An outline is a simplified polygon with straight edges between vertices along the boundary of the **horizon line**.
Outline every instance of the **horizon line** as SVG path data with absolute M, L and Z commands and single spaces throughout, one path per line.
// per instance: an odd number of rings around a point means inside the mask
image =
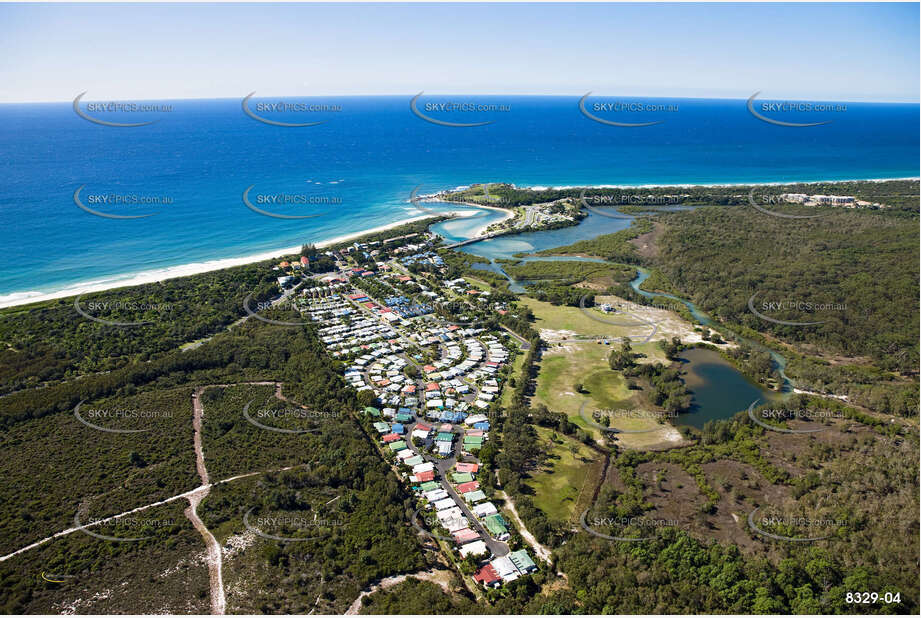
M 421 93 L 375 93 L 341 94 L 323 93 L 321 94 L 286 94 L 276 95 L 272 94 L 254 97 L 259 99 L 276 98 L 385 98 L 404 97 L 411 98 Z M 915 105 L 921 104 L 921 99 L 907 100 L 886 100 L 866 99 L 862 100 L 838 99 L 759 96 L 758 100 L 767 101 L 848 103 L 902 104 Z M 117 99 L 113 98 L 86 98 L 84 102 L 103 102 L 194 101 L 235 101 L 245 99 L 246 93 L 238 96 L 149 98 L 134 97 Z M 445 93 L 433 92 L 426 95 L 433 97 L 473 97 L 477 96 L 498 97 L 541 97 L 552 98 L 572 97 L 578 99 L 585 94 L 553 93 L 495 93 L 485 92 L 463 93 Z M 592 98 L 611 97 L 662 99 L 741 101 L 747 101 L 749 97 L 721 96 L 674 96 L 596 93 L 591 90 Z M 0 101 L 0 105 L 73 103 L 74 99 Z

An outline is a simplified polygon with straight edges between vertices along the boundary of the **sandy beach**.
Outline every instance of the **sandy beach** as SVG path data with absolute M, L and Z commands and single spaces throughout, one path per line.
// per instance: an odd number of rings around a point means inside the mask
M 471 202 L 459 202 L 447 201 L 427 196 L 429 199 L 420 199 L 420 201 L 431 203 L 437 203 L 467 206 L 471 208 L 490 210 L 502 213 L 503 217 L 499 222 L 495 221 L 491 223 L 486 223 L 477 228 L 473 232 L 473 237 L 477 237 L 483 235 L 487 227 L 491 225 L 508 219 L 514 217 L 514 212 L 508 209 L 484 205 Z M 455 218 L 461 216 L 473 216 L 474 213 L 469 213 L 469 211 L 460 211 L 451 213 Z
M 22 305 L 49 300 L 69 297 L 91 292 L 95 292 L 156 282 L 258 262 L 299 253 L 301 249 L 301 245 L 251 255 L 187 264 L 141 272 L 120 277 L 116 275 L 111 278 L 82 282 L 57 291 L 47 292 L 25 292 L 8 294 L 0 298 L 0 308 Z M 432 214 L 425 214 L 404 219 L 388 224 L 332 238 L 314 243 L 320 249 L 369 234 L 388 230 L 405 224 L 439 216 Z M 462 211 L 441 213 L 455 217 L 472 215 Z
M 74 296 L 82 294 L 156 282 L 208 272 L 281 257 L 298 253 L 302 247 L 298 245 L 246 256 L 218 259 L 157 269 L 78 283 L 57 291 L 45 292 L 36 291 L 18 292 L 0 296 L 0 308 L 24 305 L 37 302 Z M 735 183 L 679 185 L 591 185 L 569 186 L 541 186 L 521 187 L 532 190 L 590 188 L 617 188 L 628 189 L 753 186 L 771 186 L 789 184 L 814 184 L 828 182 L 844 183 L 849 182 L 883 182 L 891 180 L 918 180 L 916 177 L 887 179 L 864 179 L 794 182 Z M 351 240 L 367 234 L 379 232 L 424 219 L 447 215 L 456 218 L 474 216 L 472 211 L 448 211 L 436 214 L 429 213 L 403 219 L 384 225 L 324 240 L 314 243 L 319 248 Z M 434 195 L 419 196 L 422 202 L 434 202 L 470 208 L 491 210 L 503 213 L 503 221 L 515 215 L 508 209 L 467 202 L 451 202 L 439 199 Z M 486 223 L 473 231 L 473 236 L 481 236 L 490 223 Z

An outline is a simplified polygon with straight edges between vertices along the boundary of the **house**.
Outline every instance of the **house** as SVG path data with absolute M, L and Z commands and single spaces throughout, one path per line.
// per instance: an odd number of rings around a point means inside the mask
M 459 530 L 452 535 L 458 545 L 462 545 L 479 539 L 479 534 L 469 528 L 466 528 Z
M 434 508 L 438 511 L 450 508 L 456 507 L 454 500 L 449 497 L 437 501 L 433 503 Z
M 391 443 L 401 440 L 400 435 L 394 433 L 390 433 L 382 436 L 382 442 L 387 443 Z
M 391 451 L 395 452 L 403 450 L 407 448 L 405 441 L 400 440 L 389 444 Z
M 488 554 L 489 550 L 485 542 L 480 540 L 474 542 L 468 543 L 460 547 L 459 552 L 463 558 L 469 555 L 475 556 Z M 513 570 L 514 566 L 512 566 Z
M 427 441 L 430 437 L 432 429 L 428 426 L 421 423 L 418 423 L 414 428 L 411 434 L 411 438 L 419 438 L 420 440 Z
M 458 473 L 466 473 L 475 474 L 478 470 L 479 464 L 473 463 L 458 462 L 455 467 Z
M 466 501 L 470 503 L 474 503 L 486 500 L 487 496 L 485 494 L 482 490 L 476 490 L 464 493 L 463 496 Z
M 471 474 L 463 472 L 453 473 L 451 476 L 452 482 L 459 484 L 466 483 L 470 482 L 474 480 Z
M 483 584 L 484 587 L 498 587 L 501 583 L 501 579 L 492 565 L 488 563 L 474 573 L 473 577 L 474 581 Z
M 442 500 L 448 497 L 447 491 L 442 488 L 438 488 L 433 490 L 424 492 L 423 495 L 425 499 L 432 503 Z
M 518 570 L 507 555 L 502 557 L 491 560 L 490 564 L 494 569 L 497 575 L 501 578 L 503 582 L 510 582 L 519 578 L 520 574 Z
M 509 534 L 501 515 L 497 513 L 489 516 L 483 519 L 483 524 L 492 536 L 498 540 L 503 541 L 509 537 Z
M 484 438 L 482 437 L 470 436 L 464 437 L 463 446 L 464 450 L 469 451 L 474 451 L 479 450 L 482 446 Z
M 517 551 L 511 552 L 508 557 L 516 567 L 520 573 L 525 574 L 537 570 L 537 568 L 535 564 L 528 554 L 526 550 L 522 549 Z
M 475 481 L 470 482 L 461 484 L 456 487 L 457 493 L 464 494 L 475 491 L 479 489 L 479 483 Z
M 498 513 L 497 508 L 490 502 L 484 502 L 477 505 L 472 508 L 472 512 L 478 517 L 482 519 L 486 517 Z
M 419 455 L 414 455 L 404 459 L 403 462 L 406 465 L 412 467 L 424 462 L 424 459 Z
M 414 475 L 417 482 L 421 482 L 424 483 L 429 481 L 433 481 L 436 473 L 432 470 L 428 471 L 422 472 Z

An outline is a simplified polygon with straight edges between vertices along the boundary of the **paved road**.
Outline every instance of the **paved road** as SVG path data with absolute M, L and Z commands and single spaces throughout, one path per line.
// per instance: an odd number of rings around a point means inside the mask
M 519 335 L 504 325 L 499 325 L 519 342 L 521 351 L 528 351 L 530 348 L 530 343 Z
M 458 505 L 470 523 L 470 527 L 480 534 L 481 538 L 495 557 L 507 555 L 510 551 L 508 545 L 491 537 L 488 532 L 480 523 L 467 505 L 466 500 L 458 494 L 448 481 L 448 473 L 454 466 L 459 457 L 462 446 L 462 440 L 458 439 L 455 446 L 455 452 L 452 457 L 443 459 L 431 456 L 419 450 L 409 438 L 407 445 L 415 454 L 420 455 L 427 461 L 435 462 L 435 468 L 439 473 L 441 485 Z M 407 431 L 410 436 L 411 431 L 419 421 L 417 419 Z
M 415 454 L 422 456 L 424 460 L 434 463 L 440 479 L 439 483 L 458 505 L 469 521 L 470 527 L 477 532 L 495 557 L 506 556 L 510 550 L 508 544 L 492 538 L 473 513 L 462 496 L 458 494 L 448 481 L 448 476 L 456 461 L 462 458 L 462 433 L 455 432 L 455 450 L 451 457 L 442 459 L 423 452 L 412 443 L 411 434 L 416 425 L 421 422 L 433 426 L 439 424 L 421 419 L 414 409 L 412 423 L 404 424 L 407 447 Z M 408 349 L 414 345 L 403 332 L 399 325 L 394 324 L 393 328 Z M 462 380 L 472 388 L 472 394 L 465 398 L 459 398 L 464 400 L 475 401 L 479 391 L 476 385 L 468 380 Z M 420 372 L 419 378 L 413 381 L 417 386 L 420 397 L 420 402 L 424 403 L 422 386 L 424 379 Z M 376 318 L 377 316 L 363 305 L 348 299 L 360 311 Z M 420 369 L 421 365 L 404 352 L 398 356 Z M 524 351 L 530 347 L 526 340 L 509 331 L 521 344 Z M 371 384 L 369 377 L 369 367 L 361 371 L 367 384 Z M 399 295 L 405 294 L 388 283 L 380 281 Z M 445 346 L 439 343 L 439 350 Z M 472 458 L 474 462 L 479 463 L 476 458 Z M 379 304 L 379 299 L 373 299 Z

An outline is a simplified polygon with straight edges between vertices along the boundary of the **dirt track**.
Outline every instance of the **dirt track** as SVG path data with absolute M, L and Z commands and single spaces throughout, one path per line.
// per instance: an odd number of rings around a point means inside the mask
M 220 545 L 198 516 L 197 511 L 198 505 L 210 492 L 211 487 L 204 459 L 202 444 L 202 419 L 204 411 L 201 402 L 201 395 L 207 387 L 198 387 L 192 395 L 194 436 L 193 441 L 196 458 L 196 467 L 202 482 L 202 486 L 187 496 L 190 506 L 183 512 L 203 537 L 207 547 L 207 562 L 209 570 L 211 606 L 211 614 L 224 615 L 226 607 L 226 599 L 223 585 L 222 572 L 222 554 Z
M 356 599 L 347 610 L 344 615 L 357 615 L 361 607 L 361 603 L 363 598 L 377 591 L 386 589 L 394 586 L 404 581 L 409 578 L 414 578 L 434 583 L 440 586 L 447 593 L 451 592 L 449 583 L 451 575 L 451 571 L 441 570 L 432 570 L 384 578 L 366 590 L 362 591 Z

